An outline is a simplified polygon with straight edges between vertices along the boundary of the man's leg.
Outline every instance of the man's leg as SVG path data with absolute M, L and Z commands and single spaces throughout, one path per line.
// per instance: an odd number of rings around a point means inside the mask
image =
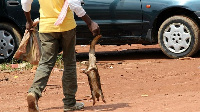
M 75 96 L 77 89 L 77 81 L 76 64 L 75 48 L 76 42 L 76 30 L 75 29 L 65 32 L 62 33 L 62 44 L 63 52 L 64 70 L 62 79 L 63 89 L 63 93 L 65 97 L 64 99 L 63 97 L 64 107 L 65 108 L 67 108 L 75 106 L 76 102 Z
M 54 67 L 57 57 L 58 51 L 58 41 L 52 34 L 48 33 L 43 33 L 38 36 L 40 36 L 41 44 L 41 53 L 42 53 L 40 61 L 34 78 L 33 83 L 30 89 L 29 88 L 29 93 L 27 97 L 27 101 L 28 101 L 29 108 L 32 108 L 29 106 L 33 105 L 34 96 L 36 99 L 35 98 L 36 102 L 41 96 L 42 92 L 46 86 L 47 83 L 51 72 L 53 67 Z

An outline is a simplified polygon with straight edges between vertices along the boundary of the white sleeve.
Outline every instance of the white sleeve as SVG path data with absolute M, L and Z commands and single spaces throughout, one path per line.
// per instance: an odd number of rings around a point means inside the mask
M 22 9 L 26 12 L 29 12 L 31 9 L 31 5 L 33 1 L 34 0 L 21 0 Z
M 72 11 L 76 13 L 75 14 L 79 17 L 81 17 L 85 15 L 86 13 L 82 6 L 81 5 L 81 0 L 68 0 L 69 6 Z

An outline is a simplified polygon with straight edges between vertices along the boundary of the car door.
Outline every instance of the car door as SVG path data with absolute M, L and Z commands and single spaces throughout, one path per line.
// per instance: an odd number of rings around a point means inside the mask
M 140 0 L 84 0 L 84 4 L 83 7 L 86 11 L 89 16 L 96 22 L 100 25 L 101 31 L 104 37 L 109 38 L 122 39 L 124 36 L 124 38 L 128 36 L 134 37 L 138 37 L 141 36 L 142 30 L 142 15 L 141 4 Z M 80 34 L 85 34 L 89 31 L 84 29 L 83 28 L 84 22 L 77 18 L 76 17 L 77 23 L 79 25 L 78 29 L 81 28 L 83 29 L 77 31 L 86 32 Z M 87 35 L 82 35 L 76 34 L 79 35 L 81 37 L 88 36 L 84 38 L 86 38 L 89 36 Z
M 24 13 L 23 9 L 22 11 L 21 0 L 5 0 L 7 13 L 9 17 L 10 18 L 18 24 L 19 26 L 24 27 L 25 27 L 26 19 Z M 36 19 L 34 18 L 39 17 L 39 4 L 38 0 L 34 0 L 32 4 L 31 13 L 32 19 Z

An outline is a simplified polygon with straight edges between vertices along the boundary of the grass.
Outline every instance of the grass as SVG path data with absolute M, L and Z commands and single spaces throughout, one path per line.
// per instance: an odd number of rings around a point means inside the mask
M 64 68 L 63 61 L 63 57 L 62 59 L 63 54 L 59 54 L 57 57 L 57 58 L 56 62 L 55 67 L 60 68 Z
M 32 68 L 33 66 L 33 65 L 27 62 L 23 61 L 16 60 L 12 59 L 14 60 L 9 61 L 11 62 L 5 63 L 0 64 L 0 69 L 1 71 L 8 70 L 14 71 L 19 70 L 28 70 Z M 22 67 L 17 68 L 13 68 L 12 65 L 13 64 L 18 64 Z
M 11 70 L 11 67 L 5 63 L 1 64 L 0 63 L 0 67 L 1 71 L 6 70 Z
M 9 62 L 8 63 L 4 63 L 0 64 L 0 71 L 9 70 L 13 71 L 20 70 L 28 70 L 32 69 L 33 65 L 29 63 L 24 61 L 21 61 L 13 59 Z M 63 63 L 63 62 L 62 58 L 63 60 L 62 55 L 64 54 L 59 54 L 57 57 L 57 58 L 56 62 L 55 67 L 63 69 L 61 68 L 64 68 Z M 24 67 L 14 68 L 12 66 L 12 64 L 18 64 L 22 66 Z

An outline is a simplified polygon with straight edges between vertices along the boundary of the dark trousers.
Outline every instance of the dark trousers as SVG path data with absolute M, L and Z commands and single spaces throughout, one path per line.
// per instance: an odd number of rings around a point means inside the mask
M 64 70 L 62 78 L 63 92 L 63 93 L 65 97 L 63 98 L 64 106 L 72 106 L 76 103 L 75 96 L 77 89 L 77 83 L 76 64 L 75 50 L 76 38 L 76 31 L 77 30 L 73 29 L 72 30 L 64 32 L 46 33 L 40 33 L 39 35 L 41 42 L 41 50 L 42 54 L 41 57 L 35 76 L 33 83 L 29 91 L 34 93 L 39 97 L 37 98 L 41 97 L 42 92 L 46 86 L 50 75 L 53 68 L 57 59 L 58 52 L 59 48 L 59 46 L 61 46 L 63 50 L 63 54 Z

